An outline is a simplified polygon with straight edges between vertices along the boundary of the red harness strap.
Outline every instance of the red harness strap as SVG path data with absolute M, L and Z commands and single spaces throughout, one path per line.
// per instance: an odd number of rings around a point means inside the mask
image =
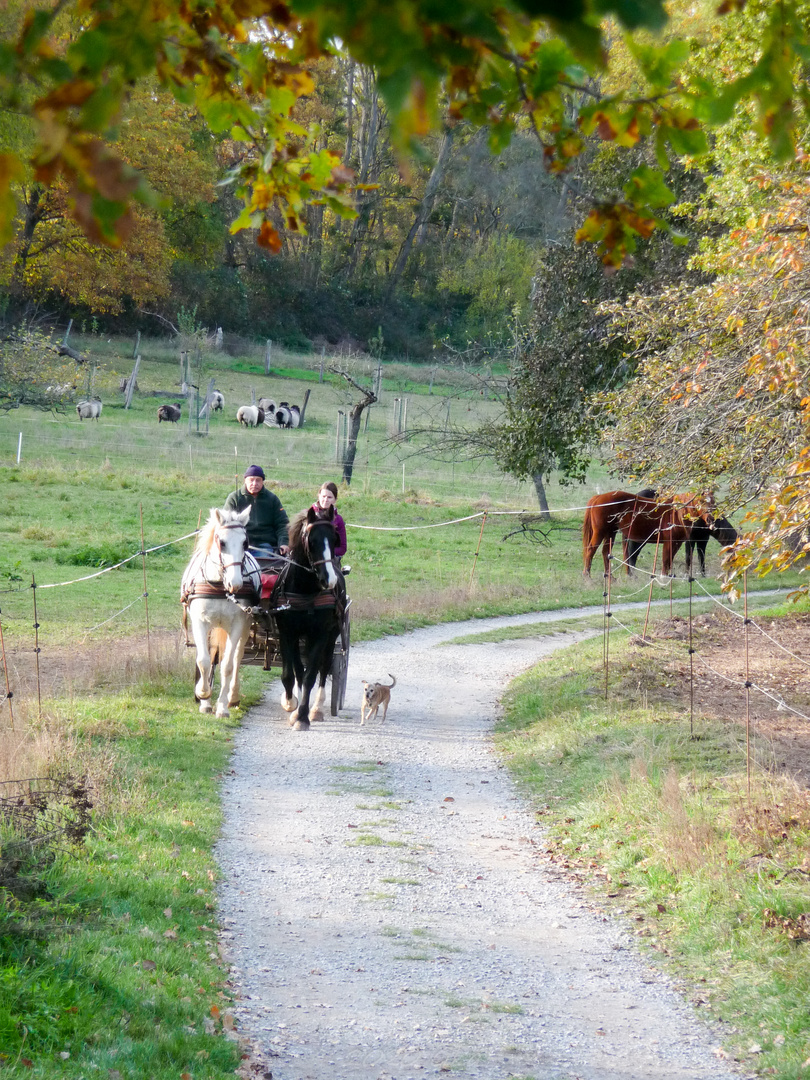
M 334 592 L 329 591 L 325 591 L 314 595 L 294 594 L 287 592 L 284 593 L 284 599 L 287 605 L 293 610 L 303 610 L 309 608 L 323 608 L 336 606 L 336 598 Z

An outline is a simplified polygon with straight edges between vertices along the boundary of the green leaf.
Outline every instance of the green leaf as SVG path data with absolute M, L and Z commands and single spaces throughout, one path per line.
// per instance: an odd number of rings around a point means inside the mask
M 675 198 L 673 192 L 667 187 L 661 172 L 646 165 L 642 165 L 634 171 L 624 189 L 627 196 L 634 204 L 651 207 L 659 207 L 671 205 Z
M 650 30 L 662 30 L 668 21 L 668 16 L 661 0 L 596 0 L 593 6 L 595 11 L 604 16 L 615 15 L 622 25 L 631 30 L 642 28 Z
M 98 74 L 108 62 L 110 55 L 110 43 L 107 35 L 97 30 L 88 30 L 79 37 L 69 48 L 68 55 L 72 60 L 78 61 L 79 67 L 91 74 Z

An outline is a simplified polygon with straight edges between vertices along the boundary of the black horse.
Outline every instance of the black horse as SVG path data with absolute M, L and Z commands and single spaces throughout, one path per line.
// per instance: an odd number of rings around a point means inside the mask
M 706 577 L 706 565 L 705 554 L 709 539 L 713 537 L 723 546 L 735 544 L 739 536 L 733 525 L 724 517 L 711 516 L 711 524 L 706 524 L 703 520 L 699 520 L 692 526 L 690 539 L 685 542 L 685 554 L 687 575 L 692 576 L 694 552 L 697 554 L 700 575 Z
M 333 524 L 334 507 L 321 517 L 312 508 L 296 516 L 290 527 L 289 536 L 290 550 L 288 563 L 273 594 L 274 605 L 282 605 L 275 613 L 282 664 L 282 708 L 291 713 L 289 724 L 297 730 L 308 730 L 311 720 L 324 719 L 320 709 L 326 675 L 331 669 L 335 643 L 340 627 L 341 605 L 346 595 L 342 574 L 335 561 L 334 552 L 338 536 Z M 310 696 L 317 677 L 321 679 L 319 693 L 311 710 Z M 300 698 L 296 700 L 293 690 L 298 683 Z

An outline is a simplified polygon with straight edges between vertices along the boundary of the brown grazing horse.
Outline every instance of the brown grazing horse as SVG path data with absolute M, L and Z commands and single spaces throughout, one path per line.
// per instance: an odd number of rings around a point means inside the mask
M 647 543 L 654 542 L 661 545 L 663 556 L 662 574 L 671 576 L 675 556 L 682 545 L 689 544 L 697 528 L 711 528 L 714 500 L 711 494 L 686 493 L 659 500 L 653 499 L 655 506 L 652 511 L 645 507 L 639 515 L 634 517 L 629 529 L 625 533 L 628 569 L 635 568 L 639 552 Z
M 690 537 L 689 527 L 685 522 L 682 509 L 669 502 L 659 503 L 650 490 L 637 494 L 617 490 L 592 497 L 587 503 L 583 525 L 583 558 L 585 575 L 589 576 L 594 554 L 601 543 L 605 574 L 609 574 L 613 542 L 620 531 L 623 535 L 623 562 L 629 575 L 642 548 L 652 540 L 661 543 L 664 575 L 671 575 L 675 553 Z

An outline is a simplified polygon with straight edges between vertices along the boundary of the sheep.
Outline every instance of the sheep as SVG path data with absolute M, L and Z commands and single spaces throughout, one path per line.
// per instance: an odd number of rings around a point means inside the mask
M 94 419 L 98 420 L 102 411 L 102 403 L 99 401 L 82 401 L 75 406 L 80 420 L 89 419 Z
M 275 414 L 275 421 L 278 427 L 297 428 L 300 423 L 300 408 L 295 405 L 291 406 L 286 402 L 281 402 L 278 409 Z
M 212 390 L 210 397 L 210 407 L 211 411 L 222 411 L 224 408 L 224 396 L 219 390 Z
M 265 412 L 266 416 L 265 424 L 270 420 L 271 422 L 275 415 L 277 406 L 273 400 L 266 397 L 261 397 L 258 402 L 258 407 L 262 408 Z
M 242 425 L 248 427 L 253 427 L 264 424 L 265 412 L 261 407 L 254 405 L 249 406 L 242 406 L 238 411 L 236 417 L 237 421 Z
M 168 422 L 177 423 L 181 417 L 181 403 L 165 404 L 160 406 L 157 411 L 158 421 L 159 423 L 163 421 Z

